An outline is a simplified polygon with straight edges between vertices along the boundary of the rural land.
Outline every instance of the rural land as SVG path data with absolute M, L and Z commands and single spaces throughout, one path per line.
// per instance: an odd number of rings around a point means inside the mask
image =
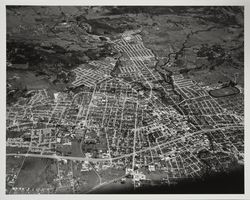
M 118 193 L 244 193 L 244 8 L 236 6 L 86 6 L 6 6 L 7 31 L 6 92 L 6 194 L 77 194 Z M 208 178 L 216 190 L 210 190 L 205 183 Z M 222 184 L 218 180 L 223 176 L 229 179 Z M 235 171 L 240 171 L 238 176 Z M 234 178 L 229 178 L 232 173 Z

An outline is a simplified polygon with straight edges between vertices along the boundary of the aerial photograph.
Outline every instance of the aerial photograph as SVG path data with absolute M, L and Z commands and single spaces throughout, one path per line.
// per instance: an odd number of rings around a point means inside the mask
M 7 5 L 5 9 L 6 15 L 6 87 L 6 105 L 5 156 L 5 195 L 26 194 L 244 194 L 244 10 L 243 6 L 89 6 Z

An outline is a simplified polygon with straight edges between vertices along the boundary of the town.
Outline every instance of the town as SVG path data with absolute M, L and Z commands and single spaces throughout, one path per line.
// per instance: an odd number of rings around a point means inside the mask
M 86 193 L 110 182 L 118 180 L 122 183 L 131 180 L 134 187 L 138 187 L 160 178 L 163 183 L 172 184 L 182 179 L 201 177 L 204 172 L 205 162 L 214 170 L 230 168 L 231 163 L 236 159 L 240 162 L 244 162 L 244 138 L 244 117 L 241 111 L 232 110 L 230 105 L 236 103 L 225 99 L 229 97 L 215 98 L 209 94 L 210 87 L 201 85 L 195 81 L 186 78 L 181 74 L 172 74 L 169 78 L 173 79 L 173 83 L 165 83 L 161 74 L 155 69 L 156 59 L 154 53 L 144 45 L 139 30 L 125 32 L 119 40 L 113 41 L 114 47 L 120 55 L 119 60 L 119 73 L 114 76 L 110 75 L 118 61 L 110 57 L 102 61 L 94 61 L 79 66 L 72 70 L 75 75 L 75 79 L 72 83 L 72 87 L 78 87 L 83 86 L 88 89 L 76 93 L 72 92 L 55 92 L 51 97 L 46 89 L 29 91 L 33 94 L 29 99 L 19 101 L 14 105 L 7 107 L 7 132 L 17 133 L 21 136 L 9 137 L 6 142 L 7 150 L 7 157 L 13 156 L 18 159 L 24 157 L 53 159 L 57 173 L 50 187 L 39 188 L 35 192 L 32 188 L 16 187 L 15 183 L 18 173 L 14 167 L 7 177 L 7 185 L 11 188 L 8 193 L 54 193 L 66 189 L 76 194 L 83 186 Z M 99 178 L 92 186 L 80 180 L 93 174 Z M 109 170 L 117 171 L 113 177 L 105 178 L 105 173 Z M 163 102 L 159 95 L 163 95 L 169 103 Z M 243 90 L 236 96 L 243 99 Z M 56 184 L 56 190 L 51 186 Z

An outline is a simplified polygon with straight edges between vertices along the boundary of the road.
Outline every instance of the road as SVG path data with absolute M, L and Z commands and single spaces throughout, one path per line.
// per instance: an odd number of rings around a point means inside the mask
M 28 154 L 7 153 L 6 156 L 23 156 L 28 157 L 47 158 L 60 160 L 63 159 L 79 161 L 100 162 L 107 161 L 112 161 L 127 157 L 133 156 L 139 153 L 144 152 L 150 150 L 156 149 L 160 147 L 168 144 L 182 139 L 190 136 L 197 135 L 195 134 L 210 132 L 220 130 L 236 128 L 244 128 L 244 126 L 230 126 L 228 127 L 223 127 L 210 129 L 206 129 L 187 134 L 183 136 L 172 140 L 162 144 L 154 146 L 155 147 L 149 147 L 138 151 L 134 151 L 134 152 L 129 154 L 125 154 L 121 156 L 113 158 L 86 158 L 80 157 L 64 156 L 60 156 L 55 154 L 51 155 L 32 154 L 28 153 Z

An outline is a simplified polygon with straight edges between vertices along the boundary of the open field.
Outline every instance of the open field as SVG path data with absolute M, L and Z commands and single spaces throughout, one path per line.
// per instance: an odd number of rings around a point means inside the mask
M 26 88 L 29 90 L 33 90 L 46 89 L 50 87 L 50 84 L 48 80 L 45 79 L 47 78 L 42 78 L 38 76 L 35 75 L 35 73 L 28 71 L 9 71 L 7 74 L 7 78 L 11 78 L 10 83 L 11 84 L 13 88 Z M 13 78 L 14 76 L 14 80 Z
M 15 184 L 16 187 L 26 187 L 30 188 L 45 187 L 49 187 L 49 185 L 53 178 L 56 174 L 56 167 L 53 163 L 53 161 L 49 159 L 31 158 L 26 158 L 24 162 L 19 175 Z
M 79 189 L 80 193 L 85 193 L 91 190 L 91 189 L 99 184 L 99 179 L 94 170 L 92 170 L 88 172 L 81 172 L 80 181 L 80 185 Z

